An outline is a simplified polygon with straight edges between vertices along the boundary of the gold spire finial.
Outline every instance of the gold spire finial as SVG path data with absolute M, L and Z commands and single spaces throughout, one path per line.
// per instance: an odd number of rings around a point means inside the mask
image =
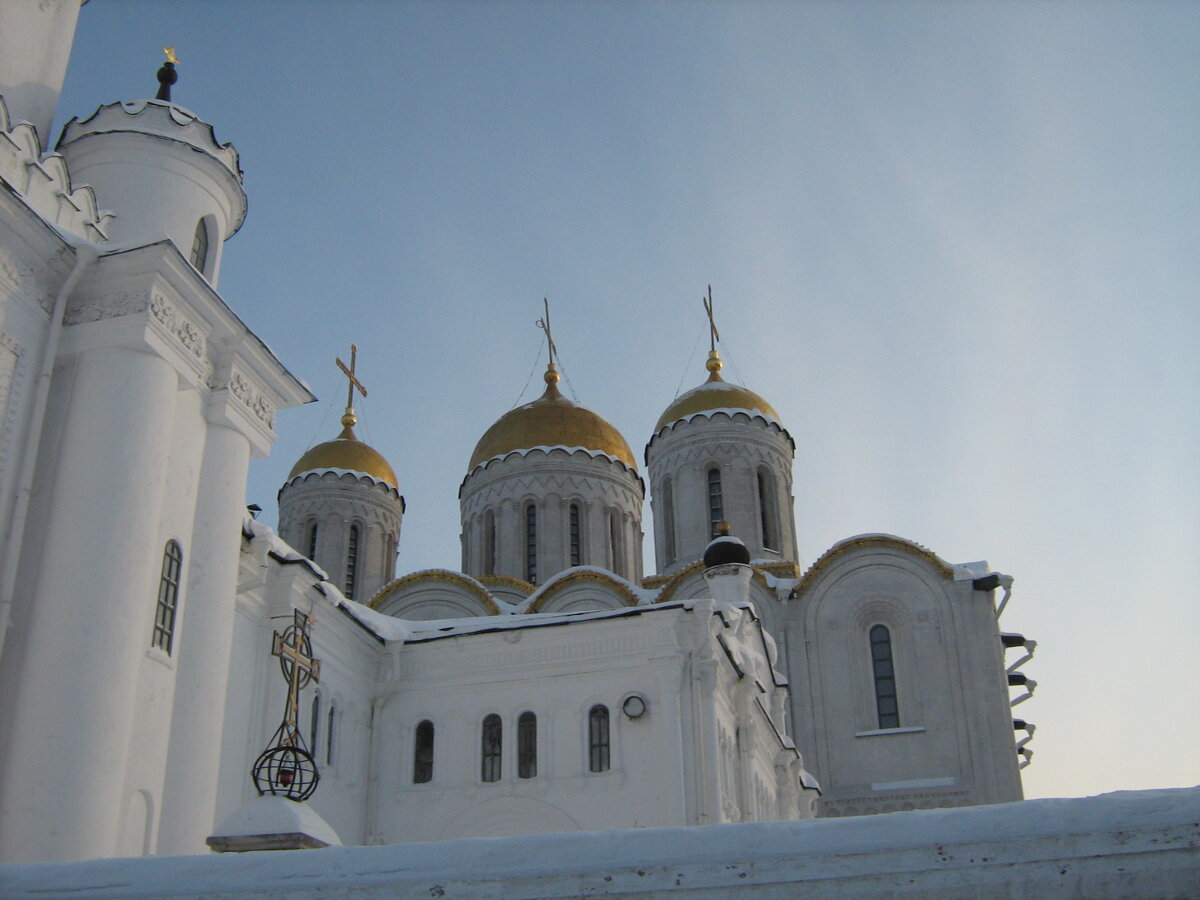
M 367 395 L 367 389 L 358 379 L 356 375 L 356 363 L 357 349 L 356 344 L 351 344 L 351 362 L 349 367 L 339 358 L 335 358 L 335 362 L 348 379 L 348 392 L 346 410 L 341 420 L 344 427 L 347 431 L 357 422 L 353 405 L 354 390 L 358 390 L 365 399 Z M 343 431 L 343 436 L 350 437 L 347 433 Z
M 709 321 L 710 339 L 710 350 L 708 359 L 706 363 L 706 368 L 710 373 L 708 381 L 723 381 L 719 373 L 723 365 L 716 348 L 716 344 L 720 339 L 719 333 L 715 324 L 713 309 L 711 285 L 708 285 L 708 294 L 702 301 Z
M 177 56 L 174 45 L 162 47 L 167 62 L 174 64 L 178 64 L 180 61 Z

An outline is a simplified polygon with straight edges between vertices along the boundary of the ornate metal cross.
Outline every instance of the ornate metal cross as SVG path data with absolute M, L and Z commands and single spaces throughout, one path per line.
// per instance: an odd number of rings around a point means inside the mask
M 709 321 L 710 335 L 710 350 L 715 352 L 715 345 L 720 339 L 713 315 L 713 309 L 711 285 L 708 285 L 708 293 L 706 298 L 702 298 L 705 310 Z
M 335 358 L 335 362 L 349 380 L 348 391 L 347 408 L 352 408 L 354 404 L 353 399 L 356 387 L 364 398 L 367 396 L 367 390 L 364 385 L 360 382 L 356 376 L 356 360 L 357 350 L 356 345 L 352 344 L 351 349 L 351 362 L 349 367 L 339 358 Z
M 320 661 L 313 658 L 307 629 L 312 622 L 311 615 L 294 610 L 294 620 L 292 626 L 274 634 L 272 654 L 280 658 L 281 668 L 289 686 L 284 722 L 290 742 L 298 732 L 298 711 L 300 691 L 311 681 L 319 681 Z
M 557 354 L 557 349 L 552 337 L 550 322 L 550 316 L 548 306 L 548 299 L 544 297 L 544 317 L 537 320 L 535 324 L 544 331 L 548 345 L 549 363 L 553 365 Z

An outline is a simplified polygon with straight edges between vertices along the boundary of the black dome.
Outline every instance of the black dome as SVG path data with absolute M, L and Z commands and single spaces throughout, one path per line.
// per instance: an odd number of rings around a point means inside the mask
M 750 552 L 741 540 L 728 534 L 726 528 L 724 533 L 713 539 L 704 550 L 703 559 L 706 569 L 726 564 L 748 564 L 750 560 Z

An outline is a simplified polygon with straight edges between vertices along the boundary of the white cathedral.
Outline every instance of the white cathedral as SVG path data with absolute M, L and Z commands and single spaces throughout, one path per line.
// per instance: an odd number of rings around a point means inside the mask
M 791 495 L 794 440 L 766 398 L 724 380 L 715 344 L 704 381 L 671 402 L 647 434 L 643 460 L 606 420 L 561 396 L 552 354 L 542 397 L 480 426 L 460 484 L 462 569 L 394 573 L 405 505 L 392 465 L 354 435 L 355 411 L 347 407 L 341 434 L 305 452 L 280 490 L 278 535 L 246 514 L 248 460 L 269 452 L 279 412 L 314 398 L 217 293 L 224 242 L 241 227 L 247 206 L 237 154 L 205 121 L 169 100 L 170 65 L 160 75 L 169 99 L 116 102 L 68 122 L 52 150 L 49 134 L 79 9 L 79 0 L 10 0 L 0 5 L 0 686 L 0 862 L 208 853 L 208 840 L 257 801 L 251 770 L 277 727 L 288 695 L 274 638 L 298 612 L 311 618 L 311 651 L 320 673 L 298 696 L 296 726 L 321 775 L 307 806 L 343 844 L 381 844 L 485 836 L 842 816 L 1019 800 L 1031 728 L 1012 711 L 1033 689 L 1021 670 L 1034 645 L 997 624 L 1013 580 L 980 562 L 954 565 L 908 539 L 879 534 L 848 537 L 801 571 Z M 642 509 L 650 491 L 657 574 L 642 573 Z

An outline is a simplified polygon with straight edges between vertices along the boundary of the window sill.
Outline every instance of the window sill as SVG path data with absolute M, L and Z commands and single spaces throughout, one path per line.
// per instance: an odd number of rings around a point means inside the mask
M 859 732 L 854 735 L 857 738 L 880 736 L 906 734 L 926 732 L 926 728 L 922 726 L 905 727 L 871 730 Z
M 171 670 L 175 670 L 175 662 L 173 658 L 160 648 L 152 647 L 147 650 L 146 656 Z

